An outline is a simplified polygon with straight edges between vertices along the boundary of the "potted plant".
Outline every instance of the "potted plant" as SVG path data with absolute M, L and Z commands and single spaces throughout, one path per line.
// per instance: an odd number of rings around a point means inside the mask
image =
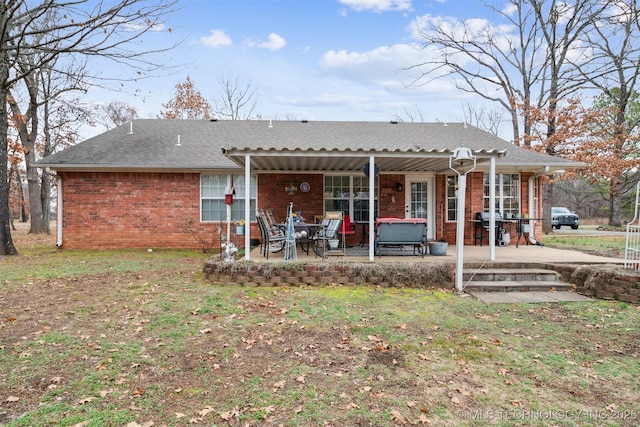
M 246 224 L 244 219 L 242 219 L 235 222 L 236 228 L 236 235 L 244 235 L 245 233 L 245 224 Z

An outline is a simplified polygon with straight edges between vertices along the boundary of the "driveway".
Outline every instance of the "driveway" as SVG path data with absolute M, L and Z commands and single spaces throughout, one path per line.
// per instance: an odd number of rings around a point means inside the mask
M 627 232 L 623 231 L 596 230 L 596 226 L 583 226 L 581 225 L 579 229 L 575 230 L 571 229 L 568 227 L 563 227 L 557 230 L 555 229 L 552 230 L 552 235 L 578 235 L 582 236 L 599 235 L 608 235 L 613 236 L 620 235 L 624 236 Z

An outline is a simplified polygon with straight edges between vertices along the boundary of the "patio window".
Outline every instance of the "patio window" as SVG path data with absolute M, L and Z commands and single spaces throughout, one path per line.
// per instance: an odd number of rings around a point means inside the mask
M 324 195 L 324 203 L 325 211 L 339 210 L 350 215 L 352 221 L 368 221 L 369 217 L 369 178 L 364 176 L 333 176 L 329 175 L 325 176 Z M 378 181 L 376 178 L 374 192 L 374 217 L 378 218 Z
M 201 221 L 226 221 L 227 209 L 225 202 L 225 189 L 231 183 L 232 175 L 201 175 L 200 191 L 201 195 Z M 233 183 L 235 190 L 234 202 L 231 206 L 231 218 L 233 221 L 244 218 L 245 208 L 245 177 L 242 175 L 233 175 Z M 257 185 L 255 176 L 251 176 L 251 206 L 256 206 L 256 191 Z M 255 209 L 250 209 L 250 221 L 255 221 Z
M 456 175 L 454 176 L 448 176 L 447 179 L 446 202 L 446 221 L 457 221 L 457 209 L 458 183 L 458 178 L 460 178 Z
M 496 174 L 495 177 L 496 211 L 504 215 L 505 213 L 520 214 L 520 174 Z M 489 174 L 484 174 L 484 211 L 490 211 L 489 182 Z

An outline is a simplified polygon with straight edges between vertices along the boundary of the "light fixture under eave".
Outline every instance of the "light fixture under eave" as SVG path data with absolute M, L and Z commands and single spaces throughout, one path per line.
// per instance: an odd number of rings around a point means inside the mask
M 285 191 L 290 195 L 294 195 L 296 192 L 298 187 L 292 183 L 291 184 L 285 187 Z

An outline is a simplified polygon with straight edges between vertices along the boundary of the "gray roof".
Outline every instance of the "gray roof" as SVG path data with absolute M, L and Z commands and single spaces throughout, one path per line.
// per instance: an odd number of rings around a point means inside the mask
M 139 119 L 101 134 L 37 162 L 37 166 L 60 170 L 125 170 L 184 171 L 231 170 L 243 167 L 246 155 L 250 155 L 252 171 L 360 171 L 373 155 L 380 172 L 443 171 L 448 167 L 448 158 L 456 148 L 463 146 L 470 148 L 477 157 L 479 169 L 486 168 L 488 158 L 497 157 L 496 169 L 538 172 L 580 167 L 581 164 L 523 149 L 475 127 L 461 123 L 349 122 L 252 121 L 230 121 Z

